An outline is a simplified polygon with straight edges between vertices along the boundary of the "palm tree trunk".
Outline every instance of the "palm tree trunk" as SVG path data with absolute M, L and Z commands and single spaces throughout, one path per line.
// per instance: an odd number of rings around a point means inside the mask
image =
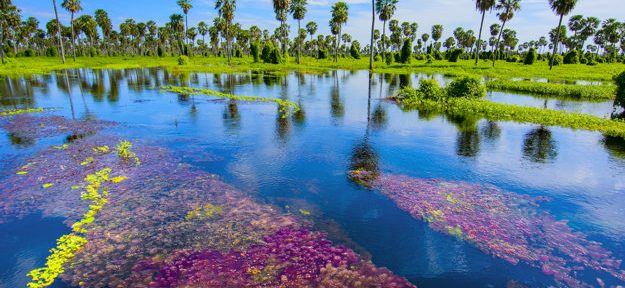
M 5 65 L 5 59 L 3 43 L 4 41 L 3 37 L 4 31 L 2 24 L 2 20 L 0 20 L 0 57 L 3 65 L 4 63 Z
M 493 67 L 495 67 L 496 58 L 498 51 L 500 48 L 500 41 L 505 25 L 506 21 L 503 21 L 502 24 L 502 28 L 501 26 L 500 32 L 498 36 L 498 39 L 495 46 L 495 50 L 493 52 Z
M 342 26 L 343 25 L 339 24 L 339 32 L 337 36 L 337 38 L 335 50 L 335 62 L 338 63 L 338 57 L 339 49 L 341 41 L 342 30 Z
M 188 38 L 187 34 L 188 26 L 188 15 L 189 14 L 185 13 L 185 36 L 184 34 L 185 40 L 185 45 L 188 45 Z
M 560 28 L 562 24 L 563 18 L 564 15 L 560 15 L 559 23 L 557 27 L 556 42 L 555 44 L 554 42 L 554 47 L 552 57 L 550 63 L 550 69 L 551 71 L 554 63 L 555 57 L 555 56 L 557 52 L 557 47 L 560 39 Z
M 375 18 L 375 0 L 372 0 L 372 20 L 371 27 L 370 48 L 370 57 L 369 70 L 372 72 L 374 68 L 373 66 L 373 62 L 374 46 L 373 47 L 374 42 L 374 38 Z M 371 78 L 372 76 L 370 72 L 369 93 L 369 98 L 371 98 Z
M 76 50 L 75 43 L 74 26 L 74 14 L 72 11 L 71 16 L 71 30 L 72 44 L 72 48 L 74 63 L 76 60 Z
M 231 56 L 230 45 L 229 28 L 229 24 L 226 20 L 225 34 L 226 38 L 226 49 L 228 65 L 230 65 Z
M 283 21 L 281 21 L 281 27 L 283 30 L 283 36 L 282 47 L 282 51 L 285 57 L 287 56 L 287 46 L 286 48 L 287 34 L 286 29 L 283 29 L 285 25 L 285 22 Z
M 485 16 L 485 11 L 486 10 L 482 11 L 482 16 L 480 28 L 477 44 L 476 44 L 477 46 L 475 60 L 475 65 L 477 65 L 479 61 L 479 52 L 481 44 L 481 39 L 483 27 Z
M 385 34 L 386 20 L 384 20 L 383 23 L 383 28 L 381 42 L 382 40 L 382 60 L 384 64 L 385 62 L 386 53 L 385 40 Z
M 298 41 L 298 49 L 297 60 L 297 64 L 300 64 L 301 46 L 301 39 L 299 39 L 299 35 L 301 28 L 301 23 L 300 25 L 301 20 L 299 18 L 298 20 L 298 27 L 297 38 L 296 38 Z

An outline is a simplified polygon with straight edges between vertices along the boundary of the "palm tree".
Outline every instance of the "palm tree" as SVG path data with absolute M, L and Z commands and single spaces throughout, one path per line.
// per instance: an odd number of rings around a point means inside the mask
M 376 0 L 375 4 L 375 8 L 379 16 L 379 20 L 383 22 L 382 37 L 382 60 L 384 61 L 386 50 L 385 44 L 386 40 L 385 34 L 386 30 L 386 22 L 391 19 L 396 10 L 396 6 L 399 0 Z
M 73 56 L 74 61 L 76 61 L 75 37 L 74 22 L 74 14 L 82 10 L 80 0 L 64 0 L 61 6 L 71 13 L 71 35 L 72 39 L 71 40 L 72 44 Z
M 348 5 L 344 2 L 340 1 L 335 3 L 332 7 L 331 12 L 332 10 L 332 17 L 330 23 L 334 31 L 334 28 L 338 29 L 338 31 L 335 49 L 335 62 L 338 62 L 338 52 L 340 45 L 339 45 L 341 40 L 340 38 L 342 29 L 342 25 L 347 22 L 348 18 Z
M 3 37 L 5 33 L 5 28 L 6 30 L 10 23 L 6 23 L 8 18 L 14 18 L 11 16 L 20 12 L 15 5 L 13 5 L 11 0 L 0 0 L 0 56 L 2 60 L 2 64 L 5 64 L 4 45 L 4 41 Z
M 493 54 L 493 68 L 495 65 L 496 57 L 500 42 L 503 31 L 506 23 L 514 17 L 514 13 L 520 9 L 520 0 L 499 0 L 499 3 L 494 7 L 500 12 L 497 14 L 499 18 L 502 22 L 496 44 L 494 53 Z
M 290 7 L 290 12 L 292 13 L 293 19 L 297 20 L 298 24 L 298 31 L 302 30 L 301 29 L 301 20 L 304 19 L 305 15 L 307 11 L 306 4 L 307 6 L 307 0 L 293 0 Z M 297 63 L 300 64 L 301 46 L 303 39 L 299 39 L 299 36 L 298 38 L 298 44 Z
M 205 42 L 205 35 L 208 34 L 208 28 L 209 30 L 207 23 L 203 21 L 200 21 L 198 24 L 198 31 L 201 36 L 202 34 L 202 41 Z
M 311 37 L 311 41 L 313 40 L 313 36 L 316 32 L 318 28 L 318 25 L 313 21 L 311 21 L 306 24 L 306 29 L 308 33 Z
M 370 73 L 370 82 L 372 76 L 373 66 L 374 42 L 375 21 L 375 15 L 376 17 L 375 8 L 375 0 L 372 0 L 372 20 L 371 29 L 370 48 L 370 63 L 369 67 Z M 371 87 L 369 87 L 369 90 L 371 90 Z
M 481 21 L 479 33 L 478 40 L 476 44 L 476 48 L 475 65 L 477 65 L 479 60 L 479 52 L 481 44 L 481 39 L 483 27 L 485 16 L 486 11 L 491 10 L 492 10 L 495 5 L 495 0 L 476 0 L 476 9 L 481 12 L 482 16 Z
M 574 8 L 578 0 L 549 0 L 549 5 L 550 3 L 551 8 L 556 14 L 560 16 L 558 28 L 562 26 L 562 21 L 564 16 L 569 14 Z M 550 63 L 550 71 L 552 68 L 554 63 L 555 55 L 557 52 L 557 46 L 559 45 L 554 45 L 552 57 Z M 556 42 L 554 43 L 559 43 L 560 33 L 560 29 L 557 29 L 556 38 Z
M 188 27 L 188 14 L 189 10 L 193 8 L 192 4 L 191 3 L 190 4 L 191 0 L 178 0 L 177 3 L 183 11 L 183 12 L 185 15 L 185 34 L 184 32 L 185 38 L 185 44 L 188 44 L 188 41 L 186 36 Z
M 56 0 L 53 0 L 53 4 L 55 13 L 57 30 L 57 36 L 59 43 L 62 60 L 62 63 L 65 64 L 65 52 L 63 43 L 61 35 L 61 27 L 58 16 L 58 12 L 56 4 Z
M 231 57 L 230 40 L 232 39 L 229 28 L 232 24 L 234 16 L 234 12 L 236 9 L 236 0 L 217 0 L 216 2 L 215 9 L 219 9 L 218 10 L 220 17 L 224 19 L 225 25 L 224 30 L 226 41 L 226 51 L 228 62 L 230 65 Z
M 444 29 L 442 25 L 438 24 L 437 25 L 433 25 L 432 29 L 432 33 L 431 36 L 434 41 L 434 47 L 437 51 L 439 46 L 437 45 L 438 41 L 442 36 L 443 32 Z
M 287 21 L 288 10 L 290 6 L 290 0 L 273 0 L 273 3 L 274 11 L 276 15 L 276 20 L 280 21 L 281 24 L 280 27 L 284 27 L 285 25 L 286 19 Z M 283 29 L 282 50 L 283 54 L 286 54 L 287 30 L 288 29 Z

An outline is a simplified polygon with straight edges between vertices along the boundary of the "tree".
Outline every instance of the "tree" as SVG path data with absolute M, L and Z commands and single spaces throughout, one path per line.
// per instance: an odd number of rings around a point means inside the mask
M 482 15 L 478 39 L 476 48 L 475 57 L 475 65 L 477 65 L 479 60 L 479 55 L 481 43 L 483 26 L 486 12 L 493 9 L 497 1 L 493 0 L 476 0 L 476 9 L 481 12 Z
M 313 36 L 316 32 L 318 28 L 318 26 L 315 22 L 311 21 L 306 24 L 306 29 L 311 38 L 311 42 L 313 40 Z
M 369 69 L 372 73 L 374 67 L 373 66 L 374 42 L 375 34 L 374 36 L 375 30 L 375 15 L 376 17 L 375 8 L 375 0 L 372 0 L 372 15 L 371 30 L 370 41 L 369 50 L 370 58 Z M 372 74 L 370 72 L 370 82 L 371 80 L 371 76 Z
M 290 11 L 292 14 L 294 20 L 297 20 L 298 24 L 298 31 L 302 30 L 301 29 L 301 20 L 304 19 L 307 9 L 306 4 L 307 6 L 307 0 L 292 0 L 291 6 L 290 7 Z M 303 41 L 303 40 L 298 37 L 298 41 L 297 63 L 300 64 L 301 50 L 301 45 Z
M 499 3 L 494 7 L 499 11 L 498 15 L 499 19 L 502 23 L 502 24 L 499 30 L 499 35 L 496 42 L 495 49 L 493 56 L 493 68 L 495 65 L 496 57 L 500 42 L 505 26 L 506 22 L 507 22 L 513 18 L 516 11 L 520 10 L 520 0 L 499 0 Z
M 205 37 L 208 33 L 208 28 L 209 30 L 207 23 L 203 21 L 200 21 L 198 24 L 198 31 L 199 33 L 202 37 L 202 41 L 205 42 Z
M 10 18 L 16 18 L 13 16 L 17 16 L 20 11 L 15 5 L 13 5 L 11 0 L 0 0 L 0 56 L 3 64 L 5 64 L 4 45 L 4 40 L 5 30 L 8 29 L 9 23 L 8 23 Z
M 348 7 L 345 2 L 339 1 L 341 2 L 337 2 L 332 6 L 331 13 L 332 16 L 330 21 L 330 25 L 333 31 L 338 33 L 332 33 L 339 36 L 337 36 L 335 50 L 335 62 L 339 61 L 338 60 L 338 55 L 339 45 L 341 40 L 340 37 L 342 29 L 342 25 L 347 22 L 348 18 Z M 335 30 L 338 29 L 338 31 Z
M 386 52 L 385 41 L 386 43 L 386 22 L 391 19 L 396 10 L 396 6 L 399 0 L 375 0 L 375 9 L 379 16 L 379 20 L 383 22 L 382 37 L 382 58 L 383 62 Z
M 426 33 L 424 33 L 423 35 L 422 33 L 421 39 L 423 42 L 425 47 L 427 47 L 427 43 L 430 37 L 430 35 Z
M 226 40 L 226 51 L 228 64 L 230 64 L 231 58 L 231 44 L 230 44 L 232 37 L 231 28 L 234 17 L 234 12 L 236 9 L 236 0 L 217 0 L 216 2 L 215 9 L 217 9 L 221 18 L 224 19 L 224 23 L 225 25 L 224 29 L 224 33 Z
M 288 11 L 288 10 L 290 6 L 290 0 L 273 0 L 273 3 L 274 11 L 276 15 L 276 20 L 280 21 L 281 24 L 280 27 L 284 27 L 287 19 Z M 287 29 L 283 29 L 282 41 L 282 50 L 283 54 L 286 54 L 286 45 L 288 36 L 287 31 Z
M 76 61 L 75 35 L 74 22 L 74 16 L 76 12 L 82 11 L 82 7 L 80 1 L 81 0 L 64 0 L 61 5 L 63 8 L 70 12 L 71 16 L 71 40 L 73 56 L 74 61 Z
M 439 39 L 442 37 L 443 31 L 444 30 L 442 25 L 438 24 L 432 27 L 432 33 L 431 35 L 435 45 L 434 46 L 436 47 Z
M 65 52 L 62 39 L 61 32 L 61 25 L 59 20 L 57 7 L 56 4 L 56 0 L 53 0 L 54 12 L 55 12 L 56 26 L 57 30 L 56 33 L 58 40 L 58 44 L 60 47 L 61 56 L 62 60 L 62 63 L 65 64 Z M 3 56 L 3 52 L 4 51 L 0 52 Z
M 188 26 L 188 13 L 193 7 L 191 3 L 191 0 L 178 0 L 177 2 L 178 6 L 182 9 L 184 14 L 185 14 L 185 24 L 184 26 L 185 44 L 188 44 L 187 37 L 186 37 Z
M 548 0 L 552 10 L 556 13 L 556 15 L 560 16 L 559 23 L 557 27 L 562 27 L 562 21 L 564 16 L 569 14 L 574 8 L 578 0 Z M 554 49 L 550 63 L 550 70 L 552 69 L 558 45 L 554 45 Z M 556 36 L 556 43 L 559 43 L 560 31 L 558 28 L 558 32 Z

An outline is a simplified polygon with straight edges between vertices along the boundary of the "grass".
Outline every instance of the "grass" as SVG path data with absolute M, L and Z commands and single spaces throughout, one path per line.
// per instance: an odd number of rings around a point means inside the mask
M 613 85 L 576 85 L 527 81 L 516 81 L 501 79 L 491 81 L 487 81 L 486 84 L 489 89 L 506 91 L 523 92 L 540 95 L 551 96 L 560 96 L 588 100 L 608 100 L 616 98 L 616 87 Z
M 309 57 L 303 57 L 300 65 L 296 64 L 294 57 L 290 57 L 285 64 L 275 64 L 253 63 L 252 57 L 233 58 L 231 65 L 227 65 L 225 58 L 196 56 L 190 58 L 189 65 L 178 65 L 178 57 L 166 57 L 130 56 L 128 57 L 79 57 L 76 62 L 69 59 L 66 64 L 62 64 L 58 58 L 42 57 L 8 59 L 8 63 L 0 66 L 0 75 L 44 74 L 56 70 L 73 68 L 113 69 L 163 67 L 173 71 L 192 72 L 227 73 L 254 71 L 267 71 L 280 72 L 299 71 L 309 73 L 316 73 L 334 69 L 359 70 L 368 70 L 368 59 L 360 59 L 340 58 L 338 64 L 329 59 L 319 60 Z M 525 78 L 537 77 L 552 80 L 559 80 L 572 81 L 579 80 L 611 82 L 613 77 L 625 69 L 625 65 L 619 63 L 590 66 L 580 64 L 556 66 L 551 72 L 546 61 L 540 61 L 533 65 L 527 65 L 498 61 L 495 68 L 487 61 L 482 61 L 476 66 L 472 60 L 460 60 L 455 63 L 444 61 L 435 61 L 431 64 L 418 60 L 413 60 L 411 64 L 398 64 L 386 65 L 379 61 L 375 63 L 375 72 L 398 74 L 412 73 L 443 74 L 447 76 L 458 76 L 469 75 L 509 79 L 518 77 Z
M 549 126 L 557 126 L 574 129 L 579 129 L 593 131 L 597 131 L 609 136 L 625 138 L 625 122 L 603 118 L 591 115 L 539 108 L 506 104 L 496 103 L 481 99 L 457 98 L 449 98 L 438 100 L 420 98 L 404 99 L 402 103 L 402 108 L 407 110 L 420 109 L 434 111 L 456 115 L 468 115 L 483 118 L 494 121 L 510 121 L 522 123 L 531 123 Z

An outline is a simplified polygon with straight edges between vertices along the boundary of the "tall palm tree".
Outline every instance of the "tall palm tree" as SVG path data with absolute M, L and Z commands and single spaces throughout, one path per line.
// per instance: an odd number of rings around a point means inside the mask
M 481 12 L 482 15 L 480 27 L 478 39 L 476 46 L 475 65 L 477 65 L 479 60 L 479 55 L 481 44 L 481 40 L 485 15 L 486 11 L 491 10 L 494 8 L 496 1 L 494 0 L 475 0 L 476 4 L 476 9 Z
M 4 39 L 6 28 L 7 30 L 10 25 L 8 18 L 16 18 L 12 16 L 14 16 L 21 11 L 14 5 L 13 5 L 11 0 L 0 0 L 0 56 L 3 64 L 5 64 L 4 45 Z
M 80 1 L 82 0 L 64 0 L 62 3 L 62 7 L 71 13 L 71 35 L 72 39 L 71 40 L 73 56 L 74 61 L 76 61 L 75 35 L 74 22 L 74 14 L 82 10 L 82 7 Z
M 280 27 L 284 27 L 287 19 L 288 14 L 288 10 L 290 6 L 291 1 L 289 0 L 273 0 L 273 3 L 274 11 L 276 15 L 276 20 L 280 21 L 281 24 Z M 286 53 L 287 29 L 281 29 L 283 30 L 282 49 L 283 54 L 287 54 Z
M 311 38 L 311 42 L 313 39 L 313 37 L 316 32 L 318 28 L 318 27 L 317 23 L 311 21 L 306 24 L 306 29 Z
M 499 0 L 499 3 L 494 7 L 499 11 L 498 16 L 502 23 L 497 40 L 494 53 L 493 54 L 493 67 L 495 66 L 496 56 L 499 49 L 500 42 L 502 34 L 504 30 L 505 24 L 514 17 L 514 13 L 520 9 L 520 0 Z
M 298 31 L 302 30 L 301 29 L 301 20 L 304 19 L 307 9 L 306 4 L 307 6 L 307 0 L 292 0 L 291 6 L 290 7 L 290 11 L 292 14 L 294 20 L 297 20 L 298 24 Z M 300 64 L 301 46 L 302 43 L 304 39 L 299 39 L 299 36 L 298 39 L 298 44 L 297 63 Z
M 59 13 L 57 9 L 56 8 L 56 0 L 52 0 L 52 5 L 54 5 L 54 15 L 56 18 L 56 30 L 57 28 L 56 34 L 59 41 L 59 48 L 61 48 L 61 60 L 63 60 L 63 64 L 65 64 L 65 47 L 63 47 L 63 39 L 61 36 L 61 22 L 59 22 Z
M 348 18 L 348 5 L 344 2 L 340 1 L 335 3 L 332 7 L 331 12 L 332 10 L 331 26 L 337 25 L 333 28 L 338 28 L 338 31 L 335 49 L 335 62 L 338 62 L 338 50 L 339 50 L 342 32 L 342 25 L 347 22 Z
M 375 0 L 372 0 L 372 21 L 371 26 L 370 47 L 370 61 L 369 65 L 370 75 L 370 80 L 371 82 L 372 72 L 374 67 L 373 67 L 374 41 L 375 21 L 375 15 L 376 17 L 375 8 Z M 371 87 L 369 87 L 370 91 Z
M 549 5 L 550 3 L 551 8 L 556 14 L 560 16 L 558 28 L 562 26 L 563 17 L 571 12 L 574 8 L 578 0 L 549 0 Z M 559 46 L 554 44 L 552 57 L 550 63 L 550 70 L 552 69 L 554 62 L 555 56 L 557 52 L 557 46 Z M 556 42 L 554 43 L 559 43 L 560 33 L 560 29 L 557 29 L 556 38 Z
M 391 19 L 396 10 L 396 6 L 399 0 L 375 0 L 375 8 L 379 16 L 379 20 L 383 22 L 382 37 L 382 58 L 383 62 L 386 52 L 385 42 L 386 22 Z
M 185 44 L 188 44 L 188 37 L 186 37 L 188 26 L 188 13 L 193 7 L 191 3 L 191 0 L 178 0 L 177 3 L 183 11 L 183 12 L 185 15 L 185 34 L 184 32 L 185 38 Z
M 234 16 L 234 12 L 236 9 L 236 0 L 217 0 L 216 2 L 215 9 L 219 9 L 218 10 L 220 17 L 224 19 L 225 24 L 224 29 L 224 33 L 226 40 L 226 52 L 229 65 L 230 64 L 231 58 L 230 40 L 232 39 L 231 34 L 229 29 L 232 25 L 233 20 Z
M 208 32 L 209 27 L 207 23 L 203 21 L 200 21 L 198 24 L 198 31 L 201 36 L 202 34 L 202 40 L 205 44 L 205 35 L 209 33 Z

